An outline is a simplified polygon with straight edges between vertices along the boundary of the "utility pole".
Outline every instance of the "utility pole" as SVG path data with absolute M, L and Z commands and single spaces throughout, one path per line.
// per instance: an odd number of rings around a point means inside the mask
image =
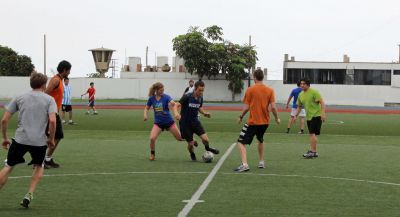
M 148 65 L 148 46 L 146 46 L 146 68 Z
M 251 67 L 249 68 L 248 69 L 248 87 L 252 86 L 251 85 L 251 76 L 252 72 L 251 74 L 252 70 L 251 71 L 252 67 Z M 251 49 L 251 35 L 249 35 L 249 46 Z
M 399 48 L 399 56 L 398 63 L 400 63 L 400 44 L 398 44 Z
M 44 33 L 44 72 L 43 70 L 45 76 L 46 74 L 46 36 Z

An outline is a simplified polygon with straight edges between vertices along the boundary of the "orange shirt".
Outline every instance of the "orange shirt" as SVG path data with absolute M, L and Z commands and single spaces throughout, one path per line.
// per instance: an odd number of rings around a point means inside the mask
M 243 102 L 249 106 L 250 116 L 246 123 L 249 125 L 262 125 L 269 124 L 269 104 L 275 101 L 275 95 L 273 89 L 261 83 L 257 83 L 247 89 L 244 97 Z
M 64 85 L 63 84 L 62 79 L 59 75 L 55 75 L 52 79 L 52 80 L 54 79 L 58 80 L 59 83 L 57 88 L 54 89 L 49 95 L 53 97 L 57 105 L 57 109 L 59 113 L 61 106 L 63 98 Z

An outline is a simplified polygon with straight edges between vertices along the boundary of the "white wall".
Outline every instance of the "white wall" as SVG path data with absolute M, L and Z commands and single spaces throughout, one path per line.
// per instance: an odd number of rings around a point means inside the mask
M 137 74 L 136 78 L 124 79 L 96 78 L 71 78 L 70 83 L 72 90 L 72 97 L 79 98 L 81 94 L 85 92 L 89 86 L 89 82 L 94 82 L 96 90 L 96 98 L 101 99 L 109 98 L 120 99 L 126 98 L 147 99 L 148 88 L 155 82 L 162 82 L 165 86 L 165 91 L 175 99 L 179 99 L 182 95 L 184 90 L 187 86 L 190 79 L 197 80 L 197 77 L 182 73 L 166 73 L 160 72 L 156 73 L 145 72 Z M 385 86 L 357 85 L 313 85 L 312 83 L 311 87 L 319 90 L 328 105 L 346 105 L 369 106 L 384 106 L 384 102 L 400 103 L 400 88 Z M 11 98 L 30 90 L 29 81 L 29 77 L 0 77 L 0 98 Z M 205 80 L 206 88 L 204 95 L 205 100 L 212 101 L 230 101 L 232 94 L 227 88 L 228 82 L 224 80 Z M 285 103 L 291 90 L 296 87 L 293 85 L 285 85 L 280 81 L 266 81 L 265 83 L 275 89 L 276 99 L 277 103 Z M 241 100 L 244 94 L 236 95 L 236 100 Z M 245 91 L 247 86 L 247 81 L 245 81 Z

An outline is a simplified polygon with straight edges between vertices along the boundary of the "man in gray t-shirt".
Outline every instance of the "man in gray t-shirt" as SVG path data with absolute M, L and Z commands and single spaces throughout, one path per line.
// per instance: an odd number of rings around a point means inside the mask
M 28 208 L 30 203 L 33 198 L 33 193 L 44 172 L 44 160 L 47 147 L 54 147 L 54 139 L 56 123 L 56 119 L 55 115 L 57 111 L 56 103 L 52 97 L 44 93 L 46 86 L 47 76 L 37 73 L 32 73 L 30 80 L 30 84 L 33 90 L 15 98 L 5 107 L 6 110 L 1 121 L 3 140 L 2 145 L 4 149 L 8 149 L 8 152 L 5 166 L 0 172 L 0 189 L 4 186 L 15 165 L 21 163 L 25 162 L 24 156 L 28 151 L 32 158 L 30 164 L 33 164 L 34 168 L 30 185 L 28 192 L 20 203 L 23 207 Z M 18 123 L 14 138 L 10 141 L 7 135 L 7 129 L 11 116 L 18 111 Z

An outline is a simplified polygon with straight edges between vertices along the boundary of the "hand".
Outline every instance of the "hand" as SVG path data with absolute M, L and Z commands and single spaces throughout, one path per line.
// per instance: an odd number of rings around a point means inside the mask
M 239 116 L 237 121 L 239 125 L 240 123 L 241 125 L 243 118 L 242 116 Z
M 3 140 L 3 144 L 2 142 L 3 149 L 8 150 L 10 144 L 11 144 L 9 140 L 6 138 Z
M 146 121 L 147 121 L 147 116 L 145 115 L 143 120 Z
M 181 115 L 180 114 L 176 114 L 178 115 L 175 115 L 175 119 L 179 121 L 181 119 Z
M 281 121 L 280 118 L 276 118 L 275 120 L 278 125 L 279 125 Z
M 208 118 L 211 118 L 211 114 L 209 112 L 205 112 L 203 115 Z
M 326 114 L 322 114 L 324 115 L 321 115 L 321 119 L 324 123 L 326 120 Z
M 49 139 L 48 138 L 47 143 L 48 148 L 54 148 L 55 147 L 55 143 L 54 139 Z

